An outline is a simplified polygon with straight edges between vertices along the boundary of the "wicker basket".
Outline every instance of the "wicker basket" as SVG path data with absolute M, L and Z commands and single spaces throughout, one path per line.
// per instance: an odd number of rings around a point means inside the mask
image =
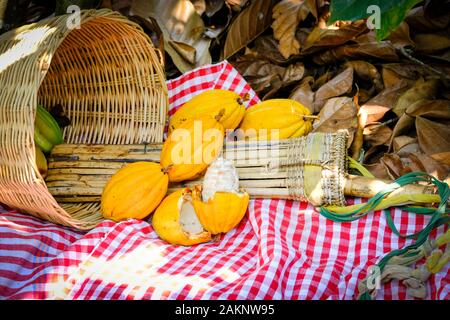
M 94 144 L 122 144 L 162 142 L 168 109 L 168 96 L 160 54 L 152 45 L 150 39 L 139 26 L 118 13 L 107 10 L 89 10 L 81 12 L 81 28 L 71 30 L 68 15 L 55 17 L 5 33 L 0 38 L 0 203 L 50 221 L 79 229 L 91 229 L 102 220 L 96 203 L 59 204 L 51 195 L 36 166 L 33 136 L 36 107 L 39 102 L 47 107 L 61 103 L 72 124 L 64 129 L 65 141 L 69 143 Z

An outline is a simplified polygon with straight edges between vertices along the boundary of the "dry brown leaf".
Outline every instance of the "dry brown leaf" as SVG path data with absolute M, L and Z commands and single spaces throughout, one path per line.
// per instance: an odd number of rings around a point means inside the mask
M 373 95 L 374 93 L 374 89 L 373 87 L 367 90 L 368 89 L 359 88 L 358 86 L 357 94 L 358 102 L 360 103 L 364 103 L 368 101 Z
M 282 89 L 282 83 L 280 80 L 278 75 L 274 74 L 270 74 L 260 77 L 253 77 L 249 78 L 249 82 L 262 100 L 267 100 L 274 96 L 278 90 Z
M 363 104 L 360 109 L 362 114 L 366 114 L 365 115 L 367 119 L 367 123 L 374 122 L 381 120 L 384 116 L 392 107 L 398 99 L 399 96 L 405 92 L 408 88 L 408 83 L 405 81 L 399 81 L 396 85 L 384 89 L 371 99 Z
M 409 46 L 410 47 L 414 47 L 415 43 L 411 40 L 410 35 L 410 31 L 409 27 L 407 23 L 403 21 L 395 30 L 391 32 L 388 38 L 397 49 Z
M 168 40 L 168 42 L 171 46 L 184 60 L 193 65 L 196 64 L 196 49 L 193 47 L 185 43 L 176 41 Z
M 386 168 L 382 163 L 378 162 L 376 163 L 371 164 L 367 164 L 363 165 L 377 178 L 380 179 L 389 180 L 391 179 Z
M 294 64 L 291 64 L 287 67 L 283 76 L 282 81 L 283 81 L 285 86 L 289 85 L 302 79 L 305 72 L 305 68 L 302 62 L 298 62 Z
M 409 24 L 410 28 L 419 32 L 430 32 L 438 30 L 442 30 L 448 26 L 450 22 L 450 16 L 446 10 L 442 10 L 441 5 L 441 1 L 437 1 L 437 9 L 436 7 L 431 10 L 428 8 L 426 17 L 424 10 L 424 6 L 420 6 L 412 9 L 409 11 L 405 20 Z M 430 11 L 434 11 L 434 13 L 430 14 Z M 431 15 L 434 16 L 430 19 L 430 15 Z
M 364 157 L 363 162 L 365 165 L 379 163 L 379 162 L 381 158 L 387 151 L 387 150 L 386 146 L 382 145 L 377 145 L 379 146 L 375 146 L 364 149 Z
M 387 68 L 386 69 L 384 64 L 382 67 L 382 72 L 381 70 L 383 84 L 385 88 L 386 89 L 387 89 L 396 85 L 401 81 L 406 83 L 409 86 L 413 84 L 414 83 L 413 81 L 409 81 L 406 79 L 399 77 L 398 74 L 391 70 Z
M 298 27 L 296 33 L 296 38 L 299 42 L 300 43 L 300 47 L 304 46 L 304 45 L 306 42 L 306 40 L 314 28 L 312 27 L 300 27 L 299 25 L 299 29 Z
M 279 51 L 286 59 L 293 55 L 299 54 L 300 50 L 300 44 L 295 36 L 297 27 L 300 21 L 300 17 L 297 13 L 302 5 L 302 2 L 296 2 L 288 0 L 284 0 L 274 7 L 272 16 L 274 20 L 272 24 L 275 39 L 279 40 Z
M 364 142 L 369 146 L 374 147 L 372 146 L 387 145 L 388 147 L 391 137 L 392 133 L 392 129 L 387 126 L 380 123 L 372 123 L 367 125 L 366 125 L 363 132 L 364 136 Z
M 398 59 L 395 49 L 389 41 L 381 41 L 372 40 L 368 41 L 361 41 L 355 44 L 347 44 L 330 49 L 313 57 L 314 62 L 320 65 L 329 64 L 348 59 L 363 59 L 368 58 L 372 59 L 374 58 L 386 61 L 397 61 Z
M 448 34 L 442 33 L 443 34 L 437 33 L 433 33 L 431 34 L 418 34 L 414 36 L 414 40 L 416 44 L 416 49 L 418 52 L 431 53 L 445 49 L 450 48 L 450 38 Z
M 366 61 L 360 60 L 354 60 L 352 61 L 347 61 L 343 66 L 351 67 L 359 78 L 365 81 L 372 83 L 376 91 L 380 91 L 383 89 L 383 85 L 382 81 L 381 76 L 376 67 L 372 64 Z
M 352 98 L 346 97 L 330 98 L 319 113 L 320 120 L 315 122 L 313 126 L 314 127 L 313 132 L 336 132 L 340 130 L 346 130 L 349 134 L 348 148 L 352 144 L 353 138 L 358 126 L 357 115 L 358 112 L 357 107 Z
M 270 95 L 278 90 L 282 87 L 282 83 L 281 79 L 284 77 L 285 68 L 273 64 L 266 60 L 256 59 L 252 56 L 246 55 L 239 57 L 237 61 L 233 63 L 234 66 L 247 81 L 254 91 L 262 98 L 269 93 Z
M 382 74 L 383 82 L 385 87 L 395 86 L 399 81 L 407 81 L 411 86 L 420 78 L 424 76 L 431 75 L 429 70 L 424 67 L 417 64 L 407 63 L 384 63 L 382 66 Z
M 394 153 L 401 157 L 402 158 L 408 157 L 411 153 L 421 153 L 421 151 L 418 143 L 418 139 L 413 137 L 402 135 L 404 136 L 399 136 L 394 138 L 393 141 Z
M 311 88 L 312 83 L 314 83 L 314 78 L 310 76 L 303 78 L 299 85 L 295 88 L 294 89 L 289 97 L 289 98 L 294 100 L 300 103 L 306 107 L 314 114 L 318 112 L 320 110 L 316 110 L 315 111 L 313 101 L 314 103 L 314 93 Z
M 269 0 L 265 1 L 255 1 L 249 6 L 242 11 L 232 23 L 228 29 L 227 36 L 224 47 L 224 57 L 227 59 L 243 48 L 252 41 L 269 27 L 272 21 L 271 12 L 273 7 L 276 2 L 275 0 Z
M 398 155 L 394 154 L 384 154 L 382 158 L 380 159 L 380 163 L 386 167 L 387 173 L 391 180 L 394 180 L 401 176 L 402 176 L 412 171 L 412 170 L 404 165 L 401 158 Z
M 327 99 L 334 97 L 340 96 L 351 91 L 353 83 L 353 68 L 349 67 L 327 82 L 318 89 L 315 94 L 315 102 L 316 106 L 314 108 L 320 109 L 323 105 Z
M 448 151 L 446 152 L 436 153 L 430 156 L 433 158 L 433 159 L 439 162 L 448 166 L 450 166 L 450 151 Z
M 370 104 L 370 100 L 369 102 L 360 107 L 360 113 L 365 117 L 366 121 L 366 123 L 371 123 L 376 122 L 382 119 L 386 113 L 390 110 L 389 108 L 381 105 L 374 104 Z
M 450 166 L 441 163 L 426 155 L 419 152 L 413 152 L 404 157 L 401 157 L 396 154 L 384 154 L 378 163 L 373 165 L 365 165 L 376 177 L 383 179 L 387 177 L 392 180 L 396 179 L 405 174 L 414 171 L 418 171 L 425 172 L 441 180 L 445 181 L 449 181 Z
M 417 135 L 418 139 L 418 145 L 420 145 L 420 150 L 436 160 L 446 164 L 447 159 L 445 155 L 450 151 L 450 142 L 448 137 L 450 136 L 450 100 L 419 100 L 411 105 L 400 118 L 394 127 L 389 150 L 394 149 L 395 152 L 403 155 L 408 152 L 414 152 L 418 151 L 415 143 L 410 145 L 402 146 L 404 139 L 400 136 L 407 135 L 412 137 Z
M 409 164 L 409 168 L 413 171 L 420 171 L 425 172 L 441 180 L 447 180 L 450 172 L 450 166 L 443 164 L 424 154 L 418 153 L 411 153 L 409 156 L 410 163 Z
M 414 104 L 407 109 L 406 113 L 412 116 L 420 116 L 425 117 L 429 119 L 435 119 L 439 121 L 442 120 L 450 120 L 450 100 L 437 99 L 439 100 L 423 100 L 423 103 L 418 105 Z
M 245 55 L 240 57 L 233 64 L 236 68 L 244 77 L 256 93 L 264 100 L 271 97 L 281 88 L 292 84 L 300 80 L 303 76 L 305 69 L 303 63 L 299 62 L 289 65 L 285 68 L 274 64 L 267 60 L 258 59 L 251 55 Z
M 416 144 L 417 142 L 417 138 L 412 137 L 405 135 L 400 135 L 402 136 L 398 136 L 393 139 L 393 147 L 394 153 L 399 153 L 400 150 L 406 146 L 412 144 Z
M 272 27 L 275 39 L 279 40 L 279 51 L 286 59 L 293 55 L 299 54 L 300 50 L 300 43 L 296 38 L 296 30 L 299 23 L 305 19 L 310 12 L 317 18 L 316 0 L 283 0 L 277 4 L 273 8 L 272 16 L 273 20 Z
M 205 26 L 203 21 L 196 11 L 194 6 L 190 0 L 161 0 L 151 1 L 137 0 L 133 2 L 131 10 L 132 14 L 145 18 L 151 17 L 156 20 L 162 31 L 164 36 L 164 48 L 172 59 L 175 65 L 181 72 L 185 72 L 206 64 L 210 64 L 212 60 L 209 50 L 211 40 L 203 37 Z
M 313 91 L 317 91 L 318 89 L 324 85 L 333 78 L 336 74 L 328 69 L 325 72 L 321 73 L 319 71 L 319 76 L 317 77 L 316 75 L 314 82 L 311 86 L 311 89 L 312 87 Z
M 273 64 L 266 60 L 258 59 L 244 55 L 239 58 L 234 64 L 234 65 L 242 75 L 246 78 L 250 77 L 265 76 L 271 74 L 277 75 L 280 79 L 283 77 L 285 70 L 283 67 Z
M 309 32 L 307 38 L 301 43 L 303 44 L 302 51 L 303 54 L 309 54 L 319 50 L 344 44 L 350 40 L 367 31 L 366 25 L 364 21 L 360 20 L 351 24 L 345 25 L 341 27 L 337 28 L 327 27 L 329 28 L 324 29 L 318 26 L 316 26 L 313 30 Z
M 263 35 L 265 36 L 260 36 L 255 39 L 253 48 L 249 50 L 256 56 L 254 57 L 259 57 L 263 59 L 266 59 L 276 64 L 283 64 L 289 61 L 282 56 L 278 49 L 278 42 L 273 37 L 273 35 Z
M 400 96 L 397 102 L 391 110 L 400 117 L 410 105 L 419 100 L 432 98 L 436 95 L 438 88 L 439 80 L 435 79 L 426 80 L 422 79 L 418 79 L 413 86 Z
M 416 117 L 415 123 L 416 127 L 419 145 L 421 149 L 425 154 L 430 155 L 450 151 L 450 122 L 442 123 L 435 121 L 430 120 L 421 116 Z
M 414 129 L 415 117 L 413 114 L 418 114 L 420 116 L 421 110 L 425 110 L 430 103 L 430 101 L 426 100 L 419 100 L 412 104 L 407 110 L 399 119 L 395 125 L 392 135 L 392 139 L 390 144 L 389 151 L 393 150 L 393 141 L 397 136 L 406 135 L 417 135 Z
M 421 153 L 421 151 L 418 143 L 416 142 L 414 143 L 412 143 L 405 145 L 400 149 L 396 152 L 396 154 L 403 158 L 406 157 L 407 157 L 412 153 Z

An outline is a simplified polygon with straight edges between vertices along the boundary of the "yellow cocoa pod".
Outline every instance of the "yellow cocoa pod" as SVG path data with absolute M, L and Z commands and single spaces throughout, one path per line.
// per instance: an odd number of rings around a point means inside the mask
M 39 172 L 43 178 L 45 178 L 48 172 L 48 165 L 47 160 L 43 152 L 39 147 L 35 145 L 35 150 L 36 164 Z
M 172 244 L 188 246 L 206 242 L 211 240 L 211 234 L 203 228 L 194 210 L 192 203 L 191 191 L 188 189 L 181 189 L 167 196 L 162 202 L 156 210 L 152 218 L 152 226 L 160 238 Z
M 167 192 L 169 181 L 167 172 L 166 174 L 158 163 L 145 162 L 138 162 L 129 164 L 122 168 L 112 176 L 104 188 L 101 199 L 101 211 L 104 217 L 115 221 L 119 221 L 131 218 L 138 219 L 142 219 L 151 214 L 161 202 Z
M 289 99 L 271 99 L 259 103 L 247 109 L 239 128 L 244 131 L 242 133 L 246 138 L 253 139 L 267 140 L 274 139 L 285 139 L 303 136 L 309 133 L 312 129 L 311 111 L 295 100 Z
M 186 120 L 203 116 L 208 115 L 214 118 L 220 116 L 220 122 L 226 131 L 228 129 L 234 130 L 240 123 L 245 113 L 245 107 L 243 104 L 243 100 L 236 92 L 219 89 L 211 89 L 203 92 L 197 95 L 180 107 L 173 115 L 170 119 L 169 126 L 169 133 L 181 126 Z
M 242 190 L 238 192 L 217 192 L 205 202 L 202 201 L 201 192 L 201 187 L 196 187 L 193 191 L 193 205 L 196 213 L 203 227 L 212 234 L 226 233 L 238 225 L 246 213 L 249 201 L 249 194 Z
M 217 120 L 210 116 L 204 116 L 194 119 L 189 119 L 181 124 L 180 127 L 170 133 L 162 148 L 160 161 L 161 165 L 168 173 L 170 181 L 175 182 L 195 179 L 202 175 L 207 168 L 218 156 L 222 150 L 224 137 L 224 128 Z

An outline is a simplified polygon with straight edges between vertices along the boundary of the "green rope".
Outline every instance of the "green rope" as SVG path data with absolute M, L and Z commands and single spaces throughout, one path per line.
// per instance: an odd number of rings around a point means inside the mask
M 397 236 L 409 239 L 416 239 L 415 243 L 398 250 L 394 250 L 383 257 L 377 265 L 381 272 L 392 257 L 402 255 L 407 256 L 414 255 L 417 250 L 427 239 L 432 230 L 442 225 L 450 222 L 449 211 L 446 209 L 449 196 L 450 196 L 450 189 L 448 184 L 440 181 L 434 177 L 426 173 L 420 172 L 411 172 L 399 178 L 385 188 L 385 190 L 379 192 L 367 201 L 365 205 L 346 214 L 336 214 L 324 207 L 320 207 L 320 214 L 333 221 L 338 222 L 343 222 L 354 221 L 366 215 L 373 209 L 388 195 L 392 192 L 406 185 L 419 182 L 424 182 L 431 183 L 436 186 L 441 200 L 437 208 L 428 208 L 413 206 L 403 206 L 402 209 L 413 213 L 432 216 L 430 220 L 424 229 L 417 233 L 406 235 L 400 233 L 394 223 L 390 210 L 383 210 L 390 228 Z M 360 300 L 371 300 L 370 292 L 366 292 L 359 297 Z

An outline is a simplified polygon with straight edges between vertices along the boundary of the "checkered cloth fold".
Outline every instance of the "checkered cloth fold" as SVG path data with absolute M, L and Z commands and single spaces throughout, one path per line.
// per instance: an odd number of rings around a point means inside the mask
M 89 232 L 81 232 L 0 207 L 0 299 L 256 299 L 355 299 L 357 295 L 357 283 L 366 276 L 368 268 L 378 262 L 386 253 L 409 244 L 413 241 L 397 237 L 389 228 L 382 213 L 374 212 L 354 222 L 336 223 L 322 217 L 309 203 L 271 199 L 251 199 L 247 215 L 236 228 L 215 241 L 190 247 L 171 246 L 160 239 L 147 221 L 129 220 L 117 223 L 107 220 Z M 223 88 L 250 95 L 249 106 L 260 100 L 242 77 L 227 61 L 217 64 L 200 68 L 168 82 L 171 113 L 194 95 L 211 88 Z M 426 226 L 429 217 L 410 213 L 392 208 L 394 221 L 400 232 L 410 234 L 419 231 Z M 427 284 L 428 299 L 450 299 L 450 269 L 447 265 L 439 274 L 431 276 Z M 377 299 L 409 299 L 404 284 L 394 281 L 382 286 L 377 292 Z M 429 235 L 434 238 L 446 232 L 446 226 L 441 226 Z M 349 199 L 350 203 L 359 203 L 362 199 Z

